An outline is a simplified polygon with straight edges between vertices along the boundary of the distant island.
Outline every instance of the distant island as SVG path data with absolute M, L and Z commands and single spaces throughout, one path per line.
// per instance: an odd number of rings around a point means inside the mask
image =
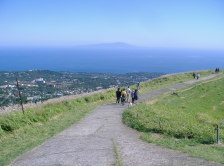
M 164 73 L 155 72 L 151 73 L 145 72 L 141 72 L 121 74 L 105 73 L 98 73 L 76 72 L 60 72 L 45 70 L 28 70 L 26 71 L 0 71 L 0 106 L 10 106 L 19 103 L 19 99 L 18 92 L 16 85 L 16 78 L 18 78 L 21 91 L 24 103 L 35 102 L 41 102 L 53 98 L 69 95 L 74 95 L 78 94 L 91 92 L 102 89 L 120 87 L 124 86 L 131 85 L 154 78 L 158 77 L 164 74 Z
M 77 46 L 75 47 L 88 48 L 102 48 L 100 49 L 105 48 L 111 48 L 115 49 L 120 48 L 130 48 L 128 49 L 133 48 L 138 48 L 137 46 L 122 42 L 114 42 L 112 43 L 101 43 L 95 44 L 83 45 Z

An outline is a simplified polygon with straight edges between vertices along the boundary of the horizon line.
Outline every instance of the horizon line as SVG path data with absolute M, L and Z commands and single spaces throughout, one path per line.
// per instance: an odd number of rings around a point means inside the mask
M 104 46 L 108 46 L 108 48 L 124 48 L 141 49 L 178 49 L 201 50 L 217 50 L 224 51 L 224 48 L 220 47 L 184 47 L 164 46 L 153 46 L 139 45 L 131 44 L 124 42 L 99 42 L 99 43 L 81 44 L 60 44 L 52 44 L 48 45 L 44 44 L 29 44 L 11 45 L 0 45 L 0 48 L 41 48 L 56 48 L 54 47 L 63 48 L 83 48 L 81 47 L 98 48 L 102 47 L 107 48 Z M 121 45 L 120 47 L 115 45 L 118 44 L 123 44 L 123 46 Z M 115 47 L 112 47 L 113 46 Z

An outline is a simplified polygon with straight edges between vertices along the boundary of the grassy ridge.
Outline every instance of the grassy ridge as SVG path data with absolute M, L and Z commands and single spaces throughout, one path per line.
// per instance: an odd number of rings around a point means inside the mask
M 83 107 L 87 104 L 95 102 L 102 101 L 106 100 L 112 97 L 113 95 L 112 91 L 110 91 L 106 93 L 101 95 L 102 94 L 96 94 L 91 96 L 87 96 L 82 98 L 79 98 L 74 100 L 57 102 L 58 103 L 50 103 L 42 107 L 36 108 L 27 109 L 24 116 L 21 112 L 16 112 L 9 114 L 4 114 L 0 116 L 0 136 L 3 135 L 7 134 L 8 132 L 12 132 L 26 126 L 27 125 L 31 125 L 38 122 L 42 123 L 46 122 L 56 115 L 57 115 L 63 112 L 70 111 L 78 111 L 78 108 L 82 108 Z
M 56 103 L 51 103 L 41 107 L 35 108 L 27 109 L 24 116 L 21 112 L 17 112 L 1 115 L 0 116 L 0 165 L 5 165 L 11 162 L 13 159 L 39 145 L 51 137 L 75 123 L 76 123 L 87 114 L 95 108 L 100 105 L 111 102 L 115 97 L 115 91 L 114 90 L 103 93 L 94 95 Z M 192 79 L 192 73 L 186 73 L 184 74 L 172 75 L 167 77 L 155 79 L 151 81 L 147 82 L 141 84 L 141 92 L 145 92 L 144 93 L 159 89 Z M 204 71 L 199 73 L 203 76 L 210 75 L 214 71 Z
M 142 83 L 140 87 L 141 87 L 140 93 L 147 93 L 152 91 L 169 87 L 179 83 L 182 83 L 193 79 L 192 74 L 194 73 L 192 72 L 188 72 L 186 73 L 182 73 L 169 75 L 154 79 L 153 80 Z M 207 70 L 203 71 L 199 71 L 195 73 L 200 73 L 201 77 L 204 77 L 216 73 L 212 70 Z
M 208 159 L 222 163 L 224 163 L 224 147 L 220 146 L 214 145 L 215 141 L 215 130 L 216 125 L 224 125 L 224 108 L 223 110 L 224 100 L 224 86 L 224 78 L 218 80 L 192 86 L 185 89 L 176 91 L 177 95 L 172 95 L 172 93 L 163 94 L 147 102 L 143 103 L 131 108 L 130 110 L 126 110 L 123 114 L 123 121 L 129 126 L 145 133 L 141 136 L 146 141 L 167 147 L 184 151 L 189 153 L 194 156 Z M 220 129 L 220 138 L 221 142 L 224 142 L 224 126 Z M 209 145 L 203 145 L 205 144 L 211 144 Z
M 6 165 L 18 156 L 26 152 L 44 142 L 44 141 L 77 122 L 87 114 L 95 108 L 100 105 L 110 102 L 114 95 L 114 91 L 109 91 L 102 94 L 97 94 L 68 101 L 64 101 L 56 103 L 51 103 L 39 108 L 34 108 L 26 110 L 25 115 L 20 112 L 16 112 L 8 114 L 2 115 L 0 117 L 0 165 Z

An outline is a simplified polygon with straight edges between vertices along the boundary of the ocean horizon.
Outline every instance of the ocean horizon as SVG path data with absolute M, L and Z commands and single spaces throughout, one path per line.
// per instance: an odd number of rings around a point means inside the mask
M 202 70 L 220 68 L 224 68 L 224 51 L 222 50 L 177 49 L 160 49 L 138 48 L 104 48 L 82 47 L 57 47 L 59 48 L 52 47 L 48 48 L 44 47 L 22 48 L 6 48 L 0 48 L 0 71 L 11 71 L 36 70 L 49 70 L 58 71 L 81 72 L 103 72 L 118 73 L 141 72 L 152 72 L 175 73 L 196 70 Z

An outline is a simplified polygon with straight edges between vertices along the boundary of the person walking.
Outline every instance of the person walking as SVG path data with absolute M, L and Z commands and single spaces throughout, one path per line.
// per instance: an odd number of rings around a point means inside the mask
M 127 97 L 126 92 L 124 88 L 121 92 L 121 104 L 124 105 L 125 103 L 126 97 L 126 95 Z
M 199 73 L 196 75 L 197 81 L 200 77 L 200 74 Z
M 138 100 L 138 89 L 135 89 L 134 94 L 134 100 Z
M 119 87 L 116 92 L 116 99 L 117 97 L 116 103 L 118 103 L 119 105 L 121 98 L 121 92 Z
M 127 98 L 126 96 L 126 100 L 128 103 L 130 98 L 131 92 L 131 88 L 130 90 L 129 85 L 127 89 L 126 88 L 126 92 Z
M 137 89 L 140 89 L 140 82 L 138 82 L 137 85 Z
M 132 90 L 131 95 L 132 100 L 132 104 L 134 104 L 134 94 L 135 90 Z
M 196 76 L 196 73 L 193 73 L 192 75 L 194 78 L 195 80 Z

